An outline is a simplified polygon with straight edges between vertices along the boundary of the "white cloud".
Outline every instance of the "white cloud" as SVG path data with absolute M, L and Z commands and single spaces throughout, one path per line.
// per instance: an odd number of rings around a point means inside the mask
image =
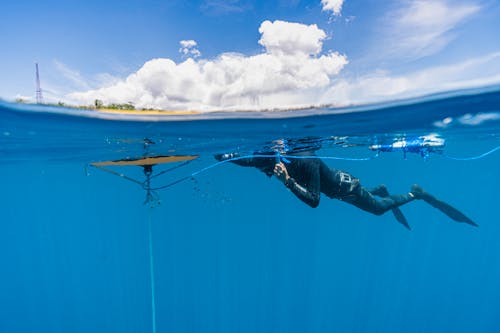
M 53 60 L 53 66 L 55 70 L 49 71 L 42 81 L 42 88 L 44 100 L 47 102 L 55 102 L 64 101 L 70 103 L 79 102 L 67 97 L 69 93 L 76 90 L 90 90 L 96 87 L 106 87 L 111 86 L 120 82 L 119 78 L 108 73 L 98 73 L 91 76 L 84 76 L 77 70 L 59 60 Z
M 110 86 L 114 84 L 117 84 L 120 80 L 119 78 L 115 76 L 108 73 L 99 73 L 95 75 L 95 83 L 93 84 L 94 88 L 96 86 Z
M 194 40 L 180 41 L 180 53 L 191 57 L 179 63 L 167 58 L 153 59 L 147 62 L 136 72 L 121 80 L 110 77 L 106 86 L 100 85 L 100 89 L 88 89 L 68 95 L 75 103 L 92 103 L 96 98 L 108 103 L 132 102 L 138 107 L 150 108 L 211 110 L 218 109 L 257 109 L 280 108 L 326 104 L 344 105 L 383 101 L 418 96 L 431 93 L 500 83 L 500 52 L 493 53 L 459 62 L 396 75 L 388 71 L 376 70 L 355 78 L 338 75 L 348 62 L 346 56 L 330 51 L 323 51 L 323 42 L 327 37 L 324 31 L 315 26 L 281 21 L 264 21 L 259 28 L 261 36 L 258 42 L 264 48 L 262 52 L 251 56 L 234 53 L 224 53 L 213 59 L 201 59 L 189 53 L 198 46 Z M 457 18 L 471 12 L 468 8 L 450 12 L 450 6 L 442 6 L 442 1 L 439 6 L 426 8 L 442 9 L 453 17 L 447 19 L 447 25 L 437 19 L 445 14 L 430 14 L 420 7 L 405 24 L 450 27 L 458 22 Z M 430 21 L 421 24 L 417 21 L 426 19 Z M 450 30 L 442 27 L 441 32 Z
M 258 42 L 266 48 L 267 53 L 276 55 L 293 54 L 298 54 L 315 55 L 321 52 L 323 41 L 326 37 L 325 32 L 317 27 L 315 24 L 307 26 L 307 25 L 296 23 L 292 23 L 278 20 L 273 22 L 265 21 L 260 26 L 259 31 L 261 34 L 261 38 Z
M 500 112 L 493 112 L 489 113 L 469 114 L 464 115 L 457 120 L 462 124 L 466 125 L 475 126 L 483 124 L 486 122 L 495 121 L 499 121 L 500 119 Z
M 464 4 L 458 4 L 454 2 L 443 0 L 411 0 L 406 3 L 404 7 L 389 13 L 383 19 L 383 25 L 387 27 L 384 39 L 382 43 L 384 50 L 380 50 L 384 55 L 397 56 L 414 59 L 430 55 L 440 51 L 454 38 L 453 30 L 467 19 L 480 10 L 480 6 L 474 3 Z
M 321 98 L 321 103 L 332 103 L 338 105 L 344 105 L 377 102 L 396 99 L 414 97 L 437 92 L 485 86 L 500 83 L 500 51 L 480 57 L 444 66 L 438 66 L 417 71 L 403 75 L 392 75 L 388 72 L 378 71 L 353 79 L 338 79 Z
M 201 52 L 196 48 L 197 46 L 197 42 L 193 40 L 181 40 L 180 43 L 181 47 L 178 51 L 185 57 L 190 57 L 197 58 L 201 56 Z
M 190 58 L 178 64 L 169 59 L 161 58 L 148 61 L 137 72 L 130 75 L 125 79 L 109 87 L 70 94 L 70 98 L 81 103 L 90 103 L 97 98 L 107 103 L 118 102 L 133 102 L 136 106 L 169 109 L 210 109 L 233 108 L 237 109 L 282 107 L 300 104 L 314 104 L 320 90 L 329 87 L 333 76 L 337 75 L 348 62 L 346 57 L 334 52 L 322 53 L 322 44 L 327 34 L 315 25 L 307 25 L 278 21 L 264 21 L 260 27 L 261 38 L 259 42 L 266 49 L 262 53 L 251 56 L 232 53 L 225 53 L 212 60 L 197 60 Z M 195 46 L 194 41 L 184 41 L 181 46 Z
M 339 16 L 341 13 L 342 8 L 344 1 L 345 0 L 321 0 L 322 8 L 323 11 L 331 11 L 334 15 Z
M 53 60 L 54 64 L 57 71 L 67 80 L 75 87 L 78 89 L 89 89 L 90 87 L 86 79 L 82 76 L 80 72 L 71 68 L 65 64 L 58 60 Z

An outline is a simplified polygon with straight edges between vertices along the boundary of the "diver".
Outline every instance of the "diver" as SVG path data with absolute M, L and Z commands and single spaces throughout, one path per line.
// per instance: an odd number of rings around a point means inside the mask
M 462 213 L 448 204 L 437 199 L 425 191 L 418 185 L 414 184 L 408 193 L 396 195 L 390 195 L 385 185 L 382 184 L 372 189 L 368 189 L 362 186 L 359 179 L 346 172 L 329 167 L 311 151 L 307 150 L 285 154 L 279 154 L 275 152 L 254 153 L 251 157 L 241 157 L 238 153 L 222 154 L 214 155 L 219 162 L 227 160 L 238 165 L 248 167 L 254 167 L 262 171 L 269 177 L 275 176 L 296 196 L 305 203 L 314 208 L 319 205 L 321 193 L 332 199 L 338 199 L 375 215 L 381 215 L 391 210 L 398 221 L 410 230 L 410 227 L 405 217 L 398 207 L 416 199 L 421 199 L 443 212 L 455 221 L 477 226 L 478 225 Z

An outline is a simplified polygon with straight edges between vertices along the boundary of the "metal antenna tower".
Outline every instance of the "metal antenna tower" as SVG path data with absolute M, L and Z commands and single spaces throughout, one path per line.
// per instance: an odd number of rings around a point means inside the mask
M 42 91 L 40 83 L 39 71 L 38 64 L 39 63 L 35 63 L 36 71 L 36 103 L 38 104 L 42 104 L 43 102 L 43 98 Z

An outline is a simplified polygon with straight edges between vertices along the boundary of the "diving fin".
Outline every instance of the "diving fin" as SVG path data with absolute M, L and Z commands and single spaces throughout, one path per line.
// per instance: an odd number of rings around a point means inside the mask
M 402 212 L 398 207 L 392 209 L 393 214 L 397 221 L 403 225 L 403 226 L 409 230 L 411 230 L 411 228 L 406 218 Z M 375 188 L 369 191 L 371 194 L 376 195 L 383 198 L 389 197 L 390 195 L 386 187 L 383 183 Z
M 466 223 L 472 226 L 478 227 L 478 224 L 477 224 L 458 210 L 450 205 L 436 198 L 430 194 L 426 192 L 420 187 L 417 185 L 412 185 L 412 194 L 414 194 L 417 199 L 421 199 L 423 200 L 435 208 L 439 210 L 452 219 L 458 222 Z
M 402 212 L 399 208 L 393 208 L 392 211 L 397 221 L 403 225 L 403 226 L 409 230 L 411 230 L 411 228 L 406 218 Z

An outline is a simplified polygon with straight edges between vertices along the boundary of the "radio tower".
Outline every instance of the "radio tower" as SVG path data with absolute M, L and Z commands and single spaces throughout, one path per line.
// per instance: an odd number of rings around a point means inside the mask
M 39 104 L 43 104 L 43 98 L 42 91 L 40 83 L 39 72 L 38 63 L 35 63 L 36 71 L 36 103 Z

